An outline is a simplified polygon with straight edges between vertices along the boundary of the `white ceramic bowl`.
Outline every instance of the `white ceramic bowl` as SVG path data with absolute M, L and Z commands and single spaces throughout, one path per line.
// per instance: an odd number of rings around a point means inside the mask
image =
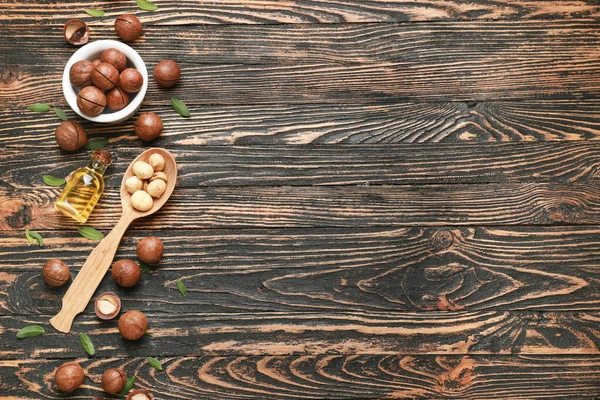
M 82 47 L 74 53 L 67 63 L 64 69 L 62 83 L 64 95 L 70 107 L 80 116 L 90 121 L 101 123 L 118 123 L 126 120 L 132 117 L 138 110 L 143 100 L 147 90 L 148 84 L 148 75 L 146 66 L 139 54 L 129 46 L 121 42 L 113 40 L 101 40 L 89 43 Z M 77 94 L 79 90 L 72 86 L 70 82 L 69 73 L 71 66 L 75 63 L 82 60 L 87 60 L 92 61 L 100 57 L 103 51 L 110 48 L 115 48 L 124 53 L 128 61 L 127 66 L 137 69 L 142 75 L 144 81 L 141 90 L 136 93 L 130 94 L 131 101 L 124 109 L 114 112 L 107 108 L 100 114 L 93 117 L 83 114 L 79 109 L 77 105 Z

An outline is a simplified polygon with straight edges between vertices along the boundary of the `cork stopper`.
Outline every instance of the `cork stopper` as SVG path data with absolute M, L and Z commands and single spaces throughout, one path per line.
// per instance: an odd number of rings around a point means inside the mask
M 108 166 L 109 165 L 110 165 L 112 161 L 112 157 L 111 153 L 104 149 L 99 149 L 94 151 L 92 156 L 97 160 L 103 164 Z

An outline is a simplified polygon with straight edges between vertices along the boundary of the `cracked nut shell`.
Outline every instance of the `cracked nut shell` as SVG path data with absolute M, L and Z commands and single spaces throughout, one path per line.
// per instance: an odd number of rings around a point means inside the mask
M 87 134 L 81 124 L 68 120 L 69 121 L 64 121 L 55 129 L 55 138 L 59 147 L 67 151 L 74 151 L 79 149 L 87 143 Z
M 94 116 L 98 115 L 105 109 L 106 105 L 106 98 L 105 94 L 101 90 L 94 86 L 87 86 L 80 91 L 77 96 L 77 104 L 80 110 L 86 115 L 90 116 Z
M 152 112 L 146 112 L 140 114 L 138 118 L 134 124 L 134 130 L 136 134 L 141 140 L 146 141 L 151 141 L 157 138 L 161 133 L 163 129 L 163 124 L 161 119 L 156 113 Z
M 117 394 L 122 391 L 126 384 L 127 377 L 125 373 L 122 369 L 116 368 L 112 368 L 105 371 L 102 376 L 101 380 L 101 384 L 104 391 L 111 394 Z
M 143 82 L 143 77 L 140 72 L 133 68 L 127 68 L 120 74 L 118 82 L 118 86 L 122 88 L 125 92 L 133 93 L 137 92 L 142 88 Z
M 42 275 L 43 279 L 49 286 L 54 287 L 58 287 L 62 286 L 67 283 L 70 278 L 70 272 L 69 268 L 62 260 L 56 259 L 48 259 L 45 263 L 42 269 Z
M 71 392 L 73 391 L 83 384 L 84 378 L 85 376 L 83 368 L 76 362 L 66 362 L 59 366 L 55 373 L 55 384 L 58 389 L 64 392 Z
M 105 292 L 98 296 L 95 301 L 95 312 L 98 317 L 103 320 L 110 320 L 114 318 L 120 311 L 121 307 L 121 301 L 118 295 L 112 292 Z
M 180 68 L 177 63 L 172 60 L 161 60 L 155 67 L 153 71 L 153 76 L 156 82 L 159 86 L 168 88 L 174 86 L 179 82 L 181 73 Z
M 139 259 L 144 262 L 151 265 L 158 264 L 161 260 L 164 254 L 164 245 L 162 241 L 157 237 L 153 236 L 149 236 L 139 241 L 136 247 L 136 253 Z
M 81 60 L 72 65 L 69 71 L 69 76 L 71 84 L 76 87 L 80 89 L 84 87 L 93 85 L 91 74 L 95 68 L 93 63 L 89 61 L 85 60 Z
M 136 340 L 142 337 L 146 331 L 148 327 L 148 322 L 145 314 L 140 311 L 136 310 L 132 310 L 123 314 L 120 318 L 118 324 L 118 328 L 120 333 L 122 337 L 128 340 Z
M 126 399 L 127 400 L 154 400 L 154 398 L 151 392 L 145 389 L 139 389 L 129 392 L 129 393 Z
M 133 287 L 140 281 L 141 277 L 141 270 L 138 264 L 131 260 L 120 260 L 114 263 L 112 267 L 112 277 L 120 286 L 125 287 Z
M 117 49 L 113 48 L 106 49 L 101 55 L 101 63 L 108 63 L 114 66 L 119 72 L 123 71 L 126 67 L 127 59 L 124 53 Z
M 71 19 L 64 24 L 63 31 L 63 36 L 67 42 L 73 45 L 79 46 L 83 45 L 87 43 L 89 39 L 89 27 L 83 20 L 79 19 Z
M 97 65 L 91 75 L 94 85 L 101 90 L 106 91 L 111 89 L 116 86 L 119 78 L 119 73 L 117 69 L 111 64 L 103 62 Z
M 123 109 L 129 104 L 130 100 L 130 96 L 125 91 L 118 87 L 114 87 L 114 88 L 110 90 L 105 94 L 108 108 L 114 111 L 118 111 Z
M 116 19 L 114 25 L 115 30 L 117 34 L 122 40 L 130 42 L 135 41 L 142 33 L 142 25 L 138 18 L 131 14 L 123 14 Z

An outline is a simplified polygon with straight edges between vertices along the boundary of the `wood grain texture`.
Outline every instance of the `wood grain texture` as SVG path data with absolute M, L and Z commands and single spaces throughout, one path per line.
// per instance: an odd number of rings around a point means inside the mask
M 140 219 L 131 229 L 166 227 L 172 229 L 319 227 L 413 226 L 530 225 L 547 225 L 554 224 L 587 225 L 600 223 L 600 191 L 595 184 L 553 184 L 535 183 L 517 184 L 501 184 L 389 186 L 271 187 L 208 187 L 201 190 L 188 187 L 177 189 L 164 207 L 154 217 Z M 39 188 L 41 189 L 0 190 L 0 228 L 20 232 L 26 227 L 39 230 L 71 229 L 74 223 L 55 209 L 54 204 L 63 188 Z M 121 200 L 117 188 L 108 188 L 87 223 L 99 229 L 110 230 L 122 214 Z
M 362 355 L 346 356 L 334 355 L 191 357 L 175 357 L 161 358 L 165 372 L 154 371 L 143 358 L 77 359 L 84 368 L 87 377 L 83 388 L 77 390 L 73 395 L 90 398 L 96 395 L 102 396 L 100 381 L 104 369 L 119 367 L 138 378 L 136 387 L 150 389 L 157 398 L 174 400 L 184 398 L 220 400 L 239 399 L 312 399 L 316 398 L 339 399 L 466 399 L 471 400 L 519 398 L 524 399 L 544 398 L 550 389 L 557 400 L 565 398 L 592 399 L 600 395 L 600 391 L 595 383 L 600 379 L 600 362 L 597 357 L 577 355 L 563 356 L 524 355 L 518 356 L 486 356 L 482 355 L 462 356 Z M 53 385 L 51 374 L 64 360 L 28 360 L 0 361 L 0 399 L 27 398 L 34 395 L 45 398 L 65 398 Z
M 147 106 L 144 110 L 155 112 L 162 118 L 165 127 L 162 135 L 153 145 L 170 148 L 192 145 L 245 145 L 346 144 L 450 142 L 454 143 L 473 142 L 596 140 L 600 139 L 600 105 L 596 100 L 576 101 L 467 103 L 463 102 L 435 103 L 406 103 L 379 105 L 328 104 L 233 106 L 228 107 L 188 105 L 192 112 L 192 118 L 182 118 L 174 112 L 170 106 Z M 57 150 L 54 131 L 60 122 L 53 113 L 33 114 L 14 108 L 0 110 L 0 145 L 16 149 L 26 146 L 34 151 L 53 151 Z M 129 146 L 141 142 L 133 134 L 133 120 L 109 126 L 81 121 L 91 138 L 110 137 L 112 147 Z M 70 119 L 80 119 L 67 105 L 60 103 Z
M 178 164 L 178 188 L 188 187 L 247 186 L 376 185 L 441 184 L 469 184 L 517 182 L 593 183 L 597 181 L 600 170 L 600 143 L 593 141 L 581 142 L 504 143 L 500 144 L 424 144 L 356 145 L 340 148 L 328 146 L 213 146 L 191 145 L 171 150 Z M 76 153 L 66 153 L 57 149 L 41 153 L 33 151 L 27 152 L 8 147 L 0 155 L 0 170 L 7 171 L 0 176 L 0 186 L 9 189 L 24 189 L 36 187 L 46 187 L 41 178 L 45 173 L 64 178 L 77 167 L 89 163 L 89 151 L 82 150 Z M 138 146 L 113 148 L 109 145 L 108 150 L 118 150 L 119 158 L 105 176 L 108 187 L 119 187 L 123 173 L 130 162 L 143 151 Z
M 372 0 L 368 2 L 355 2 L 347 0 L 319 0 L 315 1 L 295 0 L 282 2 L 274 0 L 233 0 L 216 2 L 205 0 L 193 0 L 186 2 L 185 6 L 172 0 L 166 1 L 159 0 L 156 4 L 160 7 L 158 12 L 143 12 L 129 2 L 121 1 L 112 1 L 103 5 L 107 18 L 114 17 L 124 13 L 136 13 L 145 24 L 160 25 L 205 24 L 272 24 L 349 23 L 454 20 L 491 20 L 504 19 L 508 20 L 590 18 L 597 18 L 600 14 L 597 3 L 592 0 L 549 1 L 533 0 L 488 0 L 475 3 L 459 0 L 442 1 L 438 0 L 431 0 L 415 2 L 409 1 Z M 90 5 L 86 3 L 74 2 L 55 3 L 48 1 L 17 0 L 0 4 L 0 21 L 10 24 L 29 25 L 33 22 L 46 25 L 64 25 L 64 16 L 90 18 L 82 10 Z M 101 24 L 106 20 L 90 20 L 96 24 Z
M 117 286 L 110 276 L 105 277 L 97 293 L 114 290 L 128 307 L 158 313 L 176 315 L 194 310 L 221 314 L 243 312 L 358 312 L 366 315 L 370 312 L 398 311 L 421 312 L 435 311 L 520 310 L 597 310 L 600 303 L 600 279 L 596 258 L 600 251 L 600 229 L 588 227 L 541 227 L 488 228 L 480 227 L 455 229 L 417 228 L 248 230 L 244 231 L 219 229 L 187 231 L 153 230 L 127 233 L 115 258 L 136 260 L 135 247 L 138 240 L 150 234 L 159 235 L 166 245 L 165 259 L 152 275 L 144 274 L 141 282 L 134 289 L 124 289 Z M 40 273 L 41 267 L 48 258 L 57 257 L 69 264 L 74 277 L 96 243 L 81 237 L 73 230 L 42 232 L 45 243 L 44 248 L 30 247 L 22 233 L 0 239 L 0 256 L 0 315 L 50 315 L 57 312 L 66 288 L 54 289 L 45 286 Z M 174 281 L 180 278 L 187 285 L 187 297 L 182 297 L 176 290 Z M 93 307 L 87 306 L 86 315 L 93 316 Z
M 212 42 L 201 31 L 194 37 L 187 28 L 149 29 L 147 43 L 141 42 L 135 46 L 150 68 L 161 59 L 174 58 L 182 66 L 182 82 L 173 89 L 165 90 L 151 84 L 146 95 L 146 105 L 166 105 L 171 97 L 202 105 L 300 104 L 313 103 L 344 104 L 401 102 L 409 100 L 423 102 L 517 100 L 591 99 L 600 94 L 600 61 L 598 54 L 600 34 L 596 23 L 579 21 L 571 23 L 508 23 L 494 22 L 462 24 L 454 23 L 436 23 L 401 25 L 332 26 L 322 31 L 313 27 L 257 27 L 241 37 L 239 31 L 231 30 L 215 35 Z M 17 52 L 4 52 L 1 59 L 0 107 L 24 107 L 35 102 L 58 103 L 63 101 L 61 82 L 63 68 L 73 51 L 62 39 L 60 29 L 42 27 L 20 40 L 30 42 L 47 35 L 53 41 L 46 53 L 36 50 L 36 58 L 19 56 Z M 116 38 L 110 27 L 106 27 L 103 34 L 98 33 L 98 38 Z M 246 45 L 248 53 L 239 52 L 242 42 L 256 45 Z

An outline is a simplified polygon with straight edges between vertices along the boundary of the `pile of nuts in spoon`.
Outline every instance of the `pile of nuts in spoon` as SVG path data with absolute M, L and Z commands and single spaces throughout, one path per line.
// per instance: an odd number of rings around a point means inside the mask
M 165 165 L 165 159 L 159 154 L 155 153 L 150 155 L 147 161 L 138 161 L 133 164 L 132 170 L 134 174 L 125 181 L 126 190 L 131 194 L 131 204 L 136 210 L 144 212 L 150 210 L 153 205 L 153 198 L 160 198 L 166 189 L 167 175 L 163 172 Z

